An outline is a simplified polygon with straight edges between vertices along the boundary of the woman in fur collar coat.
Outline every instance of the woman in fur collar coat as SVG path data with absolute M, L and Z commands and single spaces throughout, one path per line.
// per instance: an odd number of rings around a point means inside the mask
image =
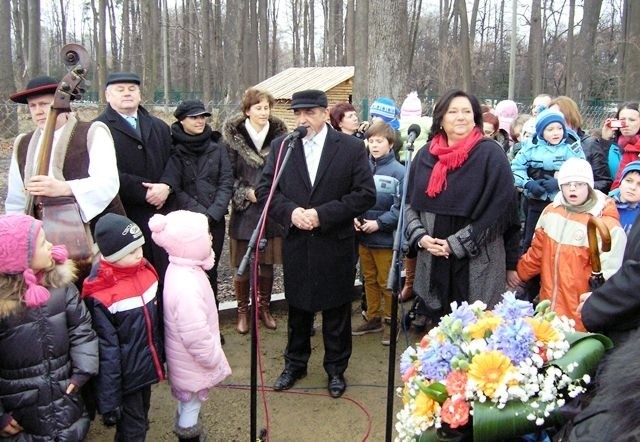
M 234 175 L 234 182 L 229 232 L 230 240 L 230 252 L 232 265 L 237 268 L 246 252 L 249 240 L 262 212 L 262 207 L 257 202 L 254 190 L 262 173 L 272 140 L 288 132 L 285 122 L 269 114 L 275 101 L 268 92 L 251 88 L 244 92 L 242 100 L 242 113 L 230 117 L 223 125 L 223 134 L 229 148 L 229 155 Z M 282 264 L 281 249 L 282 228 L 272 221 L 267 220 L 265 235 L 267 242 L 266 248 L 259 255 L 259 280 L 258 284 L 259 316 L 264 325 L 270 329 L 276 329 L 276 323 L 269 310 L 273 281 L 273 264 Z M 249 332 L 249 302 L 250 290 L 249 271 L 241 276 L 234 275 L 234 285 L 238 306 L 237 331 L 242 334 Z
M 0 436 L 1 440 L 24 441 L 84 440 L 89 429 L 90 422 L 80 395 L 80 389 L 98 370 L 98 340 L 91 326 L 91 319 L 74 286 L 75 268 L 63 246 L 53 246 L 46 240 L 41 221 L 26 215 L 0 215 L 0 349 Z

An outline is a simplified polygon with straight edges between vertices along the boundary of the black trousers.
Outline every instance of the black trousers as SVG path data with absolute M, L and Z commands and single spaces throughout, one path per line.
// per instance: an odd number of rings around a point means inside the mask
M 221 258 L 225 235 L 225 220 L 224 217 L 221 221 L 215 222 L 209 218 L 209 228 L 213 238 L 212 248 L 215 255 L 215 264 L 210 270 L 206 271 L 210 281 L 210 284 L 213 290 L 217 306 L 219 305 L 218 294 L 218 266 Z
M 148 426 L 148 414 L 150 406 L 151 386 L 146 386 L 136 391 L 123 396 L 121 407 L 121 416 L 116 426 L 116 431 L 114 439 L 117 442 L 144 442 Z
M 323 364 L 325 371 L 330 375 L 342 374 L 347 368 L 352 349 L 351 322 L 351 301 L 340 306 L 322 311 L 322 331 L 325 350 Z M 285 368 L 293 371 L 306 370 L 311 351 L 310 333 L 313 325 L 314 313 L 289 306 L 288 321 L 288 334 L 287 347 L 285 351 Z

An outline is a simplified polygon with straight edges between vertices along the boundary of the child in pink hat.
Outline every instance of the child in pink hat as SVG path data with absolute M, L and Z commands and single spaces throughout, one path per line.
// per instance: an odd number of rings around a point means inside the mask
M 83 440 L 88 432 L 90 422 L 80 395 L 80 389 L 98 370 L 98 340 L 91 326 L 91 317 L 80 300 L 75 285 L 75 267 L 63 246 L 53 246 L 46 240 L 42 222 L 26 215 L 0 215 L 0 349 L 0 436 L 24 440 L 49 440 L 53 435 L 60 440 Z
M 164 215 L 156 214 L 148 221 L 153 241 L 166 250 L 169 256 L 169 265 L 165 274 L 163 300 L 165 332 L 165 348 L 169 381 L 173 395 L 179 402 L 174 430 L 180 440 L 198 441 L 201 433 L 198 421 L 201 404 L 207 399 L 210 389 L 219 384 L 232 373 L 221 345 L 217 310 L 212 289 L 205 271 L 213 267 L 215 258 L 212 249 L 212 242 L 207 217 L 199 213 L 180 210 Z

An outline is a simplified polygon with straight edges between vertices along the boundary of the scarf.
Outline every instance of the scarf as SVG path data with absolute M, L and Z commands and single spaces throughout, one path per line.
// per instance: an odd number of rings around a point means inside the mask
M 620 135 L 617 140 L 617 144 L 622 151 L 622 155 L 614 181 L 612 184 L 611 189 L 615 189 L 619 187 L 622 172 L 628 163 L 640 159 L 640 134 L 637 134 L 631 137 L 627 137 Z
M 631 152 L 640 153 L 640 134 L 636 134 L 631 137 L 626 137 L 622 135 L 619 136 L 617 142 L 618 146 L 625 152 Z
M 251 123 L 249 118 L 247 118 L 244 124 L 248 134 L 257 150 L 261 151 L 269 131 L 269 120 L 265 125 L 258 133 Z
M 203 133 L 196 135 L 187 134 L 182 126 L 179 122 L 174 122 L 171 127 L 171 134 L 174 144 L 183 146 L 187 152 L 197 155 L 201 154 L 208 148 L 213 132 L 209 125 L 205 125 Z
M 445 137 L 442 133 L 437 135 L 432 139 L 428 151 L 438 159 L 434 167 L 427 186 L 426 193 L 429 197 L 433 198 L 445 189 L 447 185 L 446 178 L 449 171 L 459 168 L 466 160 L 471 150 L 483 136 L 479 128 L 475 127 L 467 137 L 460 141 L 449 146 Z

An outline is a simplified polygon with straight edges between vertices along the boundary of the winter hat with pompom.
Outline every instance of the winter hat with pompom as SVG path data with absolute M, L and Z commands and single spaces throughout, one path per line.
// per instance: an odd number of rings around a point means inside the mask
M 46 303 L 50 296 L 49 291 L 39 283 L 41 276 L 35 274 L 31 267 L 34 252 L 37 246 L 36 242 L 43 222 L 27 215 L 13 214 L 0 215 L 0 273 L 17 275 L 22 273 L 27 287 L 24 297 L 25 304 L 31 308 L 40 306 Z M 57 265 L 67 261 L 67 252 L 65 246 L 53 246 L 52 251 L 52 258 Z
M 207 270 L 213 267 L 215 258 L 209 237 L 209 229 L 207 217 L 203 214 L 182 210 L 177 210 L 166 215 L 156 214 L 148 221 L 153 241 L 167 251 L 170 262 L 183 265 L 197 265 Z
M 401 107 L 400 114 L 400 119 L 411 117 L 422 117 L 422 105 L 420 100 L 416 91 L 413 91 L 408 94 Z
M 399 126 L 399 122 L 397 118 L 399 112 L 394 101 L 390 98 L 384 97 L 380 97 L 375 100 L 370 107 L 369 113 L 371 117 L 379 117 L 389 124 L 394 130 L 398 130 Z

